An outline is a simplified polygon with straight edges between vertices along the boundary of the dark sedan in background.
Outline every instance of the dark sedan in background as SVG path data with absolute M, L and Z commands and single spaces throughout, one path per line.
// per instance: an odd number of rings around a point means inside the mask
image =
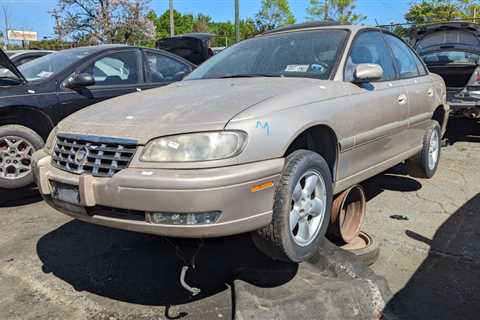
M 31 154 L 43 146 L 50 132 L 60 120 L 80 109 L 103 100 L 126 94 L 169 84 L 182 79 L 195 68 L 193 64 L 176 55 L 160 50 L 118 45 L 102 45 L 98 46 L 75 48 L 53 53 L 26 63 L 17 68 L 4 52 L 0 50 L 0 188 L 18 188 L 30 184 L 33 179 L 31 169 Z
M 453 22 L 439 23 L 416 27 L 412 29 L 411 36 L 412 41 L 415 48 L 427 65 L 430 71 L 439 75 L 443 78 L 447 86 L 447 99 L 450 105 L 453 115 L 471 118 L 480 118 L 480 25 L 468 22 L 455 21 Z

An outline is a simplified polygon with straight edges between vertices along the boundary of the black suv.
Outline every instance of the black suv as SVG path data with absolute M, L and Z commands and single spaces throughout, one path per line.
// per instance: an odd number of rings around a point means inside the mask
M 180 80 L 194 69 L 194 65 L 180 57 L 161 50 L 118 45 L 103 45 L 98 46 L 75 48 L 53 53 L 16 67 L 4 52 L 0 50 L 0 188 L 19 188 L 32 183 L 31 156 L 34 151 L 42 147 L 50 132 L 60 120 L 80 109 L 103 100 L 138 91 L 166 85 Z

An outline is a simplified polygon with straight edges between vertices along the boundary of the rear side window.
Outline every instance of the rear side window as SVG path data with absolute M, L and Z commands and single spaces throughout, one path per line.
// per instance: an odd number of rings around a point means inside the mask
M 393 80 L 396 76 L 394 65 L 391 54 L 380 32 L 376 31 L 368 31 L 358 35 L 353 44 L 349 55 L 345 72 L 345 81 L 353 81 L 355 68 L 359 64 L 363 64 L 367 63 L 380 65 L 383 69 L 384 74 L 382 80 Z
M 186 64 L 164 55 L 146 50 L 145 54 L 149 76 L 148 77 L 148 82 L 163 82 L 176 81 L 180 80 L 189 73 L 191 68 Z
M 400 78 L 405 79 L 405 78 L 416 77 L 420 75 L 418 68 L 418 65 L 421 63 L 417 57 L 407 45 L 402 41 L 396 37 L 385 33 L 385 38 L 392 51 L 396 64 L 398 68 Z

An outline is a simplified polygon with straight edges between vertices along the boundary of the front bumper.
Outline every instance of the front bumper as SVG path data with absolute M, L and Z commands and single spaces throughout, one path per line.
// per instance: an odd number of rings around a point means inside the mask
M 127 168 L 109 178 L 94 177 L 90 175 L 79 175 L 60 170 L 51 165 L 51 157 L 42 150 L 34 154 L 33 165 L 35 180 L 44 199 L 54 208 L 77 219 L 96 224 L 133 231 L 175 237 L 197 238 L 226 236 L 256 230 L 270 223 L 273 205 L 274 187 L 270 187 L 253 193 L 253 187 L 272 181 L 274 186 L 278 182 L 285 159 L 276 159 L 234 166 L 209 169 L 189 170 L 147 169 Z M 218 221 L 212 224 L 196 225 L 177 225 L 157 224 L 149 222 L 148 215 L 153 212 L 186 213 L 207 212 L 220 211 L 221 215 Z M 81 201 L 78 206 L 70 205 L 52 199 L 52 182 L 78 186 Z M 145 220 L 129 219 L 120 214 L 115 216 L 115 209 L 124 213 L 126 209 L 145 214 Z M 108 215 L 92 214 L 91 208 L 109 208 L 113 213 Z

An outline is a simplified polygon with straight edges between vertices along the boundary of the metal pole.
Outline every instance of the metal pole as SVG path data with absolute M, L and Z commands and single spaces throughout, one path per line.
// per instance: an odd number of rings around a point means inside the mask
M 236 42 L 239 42 L 240 40 L 240 8 L 239 1 L 241 0 L 235 0 L 235 26 Z
M 174 13 L 173 4 L 173 0 L 169 0 L 169 4 L 170 20 L 170 35 L 172 38 L 175 34 L 174 25 Z

